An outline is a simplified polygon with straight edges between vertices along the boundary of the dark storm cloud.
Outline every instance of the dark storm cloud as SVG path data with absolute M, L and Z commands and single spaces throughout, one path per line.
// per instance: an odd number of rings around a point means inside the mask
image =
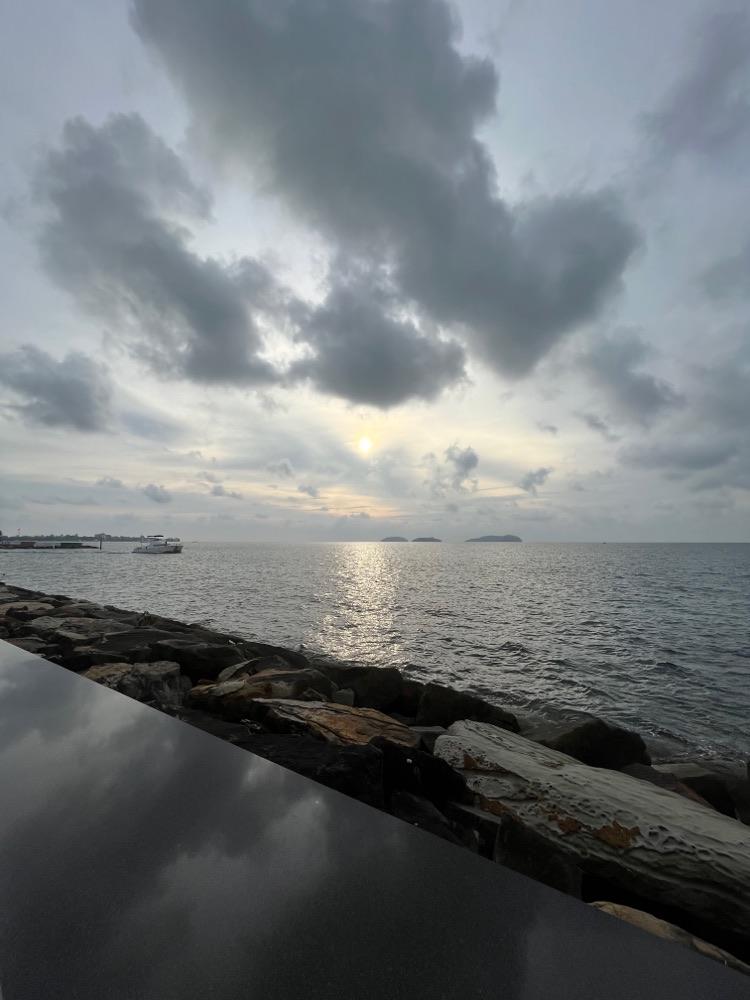
M 355 4 L 300 0 L 221 0 L 209 6 L 200 0 L 132 0 L 133 23 L 143 39 L 156 49 L 192 107 L 194 135 L 218 158 L 246 170 L 328 238 L 341 257 L 386 266 L 399 298 L 431 319 L 460 331 L 491 364 L 510 375 L 523 375 L 567 331 L 593 317 L 616 287 L 638 237 L 611 191 L 532 200 L 515 211 L 498 197 L 494 168 L 476 130 L 494 112 L 498 79 L 491 62 L 461 54 L 456 46 L 457 24 L 444 0 L 364 0 Z M 321 365 L 308 374 L 324 389 L 338 393 L 338 384 L 360 391 L 357 366 L 330 367 L 327 348 L 342 349 L 336 309 L 329 318 L 334 332 L 323 335 Z M 382 320 L 378 335 L 388 344 L 405 339 L 407 367 L 415 355 L 427 353 L 410 324 L 394 323 L 392 316 Z M 434 347 L 427 390 L 462 371 L 458 348 Z M 388 395 L 381 391 L 376 405 L 389 405 Z
M 661 106 L 643 118 L 643 126 L 658 153 L 669 157 L 684 154 L 695 154 L 713 157 L 725 152 L 737 142 L 750 136 L 750 15 L 746 7 L 739 7 L 714 13 L 701 22 L 692 63 L 667 95 Z
M 645 425 L 651 423 L 661 412 L 679 404 L 680 398 L 668 383 L 646 372 L 639 370 L 652 354 L 652 350 L 635 331 L 621 330 L 609 337 L 603 337 L 595 342 L 582 359 L 583 365 L 594 383 L 604 392 L 610 405 L 623 418 Z
M 163 504 L 168 503 L 172 501 L 172 496 L 165 487 L 152 483 L 150 483 L 141 490 L 144 496 L 156 503 Z
M 520 488 L 531 495 L 536 496 L 538 491 L 538 487 L 544 484 L 553 470 L 549 468 L 542 467 L 529 472 L 519 481 Z
M 588 412 L 582 412 L 575 414 L 582 422 L 592 430 L 600 434 L 607 440 L 613 442 L 619 440 L 618 435 L 614 434 L 609 426 L 604 419 L 594 413 Z
M 710 267 L 704 271 L 700 278 L 703 289 L 713 301 L 750 300 L 750 241 L 737 253 L 723 257 L 718 260 Z
M 103 431 L 109 427 L 111 412 L 112 386 L 107 370 L 87 356 L 78 352 L 69 352 L 60 362 L 38 347 L 25 345 L 14 351 L 0 355 L 0 384 L 22 402 L 5 403 L 10 411 L 19 414 L 27 423 L 53 427 L 62 427 L 87 432 Z
M 458 343 L 424 336 L 411 321 L 397 315 L 398 304 L 389 291 L 358 276 L 354 281 L 339 282 L 331 291 L 323 304 L 310 312 L 298 338 L 314 348 L 314 355 L 296 362 L 290 372 L 292 378 L 309 378 L 320 391 L 356 402 L 387 408 L 412 399 L 434 399 L 443 388 L 464 378 L 465 351 Z
M 719 439 L 696 439 L 687 441 L 676 441 L 669 443 L 659 443 L 633 446 L 622 451 L 621 457 L 625 464 L 648 469 L 665 470 L 677 470 L 689 472 L 702 471 L 714 468 L 724 463 L 736 453 L 736 446 L 733 442 Z
M 42 256 L 49 273 L 87 309 L 128 332 L 137 354 L 164 376 L 185 376 L 198 381 L 260 385 L 275 381 L 275 371 L 256 355 L 263 343 L 248 310 L 248 273 L 252 273 L 254 290 L 263 285 L 257 264 L 228 266 L 211 258 L 201 258 L 189 249 L 184 219 L 205 219 L 209 206 L 208 195 L 193 184 L 180 160 L 137 114 L 112 116 L 98 129 L 80 118 L 65 123 L 61 147 L 48 155 L 37 178 L 37 193 L 50 209 L 50 218 L 39 236 Z M 262 289 L 268 296 L 269 277 Z

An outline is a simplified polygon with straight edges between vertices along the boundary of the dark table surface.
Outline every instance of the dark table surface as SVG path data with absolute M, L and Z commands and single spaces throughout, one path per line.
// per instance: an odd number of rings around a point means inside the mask
M 174 998 L 370 998 L 380 1000 L 507 998 L 617 1000 L 621 998 L 748 998 L 748 980 L 688 951 L 645 934 L 577 902 L 55 666 L 0 642 L 0 997 L 4 1000 L 170 1000 Z

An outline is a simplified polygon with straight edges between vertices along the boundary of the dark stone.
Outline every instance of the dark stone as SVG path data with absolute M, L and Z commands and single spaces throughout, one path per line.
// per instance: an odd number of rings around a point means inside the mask
M 737 814 L 734 799 L 729 790 L 725 781 L 721 776 L 713 774 L 690 776 L 683 777 L 683 782 L 720 813 L 736 818 Z
M 185 674 L 195 683 L 200 679 L 215 679 L 225 667 L 242 661 L 246 658 L 239 646 L 228 643 L 224 644 L 199 642 L 189 639 L 174 638 L 157 641 L 152 647 L 154 653 L 158 653 L 159 659 L 177 661 Z
M 176 636 L 167 630 L 148 627 L 135 627 L 119 632 L 108 634 L 104 637 L 101 643 L 103 647 L 122 654 L 124 659 L 130 659 L 130 654 L 135 651 L 150 647 L 163 640 L 171 640 L 183 637 L 191 642 L 195 642 L 187 632 L 182 636 Z
M 407 792 L 397 791 L 392 795 L 390 803 L 390 810 L 393 815 L 410 824 L 457 845 L 461 845 L 462 841 L 454 832 L 449 821 L 430 801 Z
M 9 640 L 14 646 L 32 654 L 44 656 L 46 651 L 50 648 L 49 644 L 44 640 L 30 636 L 28 637 L 20 637 Z
M 167 661 L 158 661 L 145 663 L 123 663 L 93 666 L 82 675 L 87 678 L 126 695 L 136 700 L 158 707 L 178 708 L 181 704 L 184 696 L 189 687 L 189 680 L 180 674 L 180 669 L 178 663 Z
M 397 700 L 392 706 L 393 710 L 404 716 L 416 718 L 419 708 L 419 704 L 425 687 L 424 683 L 408 678 L 402 676 L 401 692 Z
M 84 646 L 77 647 L 72 650 L 65 650 L 54 656 L 55 662 L 74 672 L 79 672 L 98 665 L 104 665 L 122 663 L 124 657 L 119 653 L 94 647 Z
M 264 656 L 278 655 L 295 669 L 307 669 L 311 664 L 308 658 L 301 652 L 283 647 L 256 641 L 241 640 L 240 644 L 246 660 Z
M 417 726 L 441 726 L 447 728 L 455 722 L 463 720 L 470 720 L 488 723 L 513 732 L 519 732 L 520 728 L 515 716 L 469 693 L 454 690 L 437 684 L 429 683 L 424 688 L 420 701 L 416 720 Z
M 421 742 L 420 748 L 429 753 L 433 752 L 435 743 L 438 737 L 448 731 L 442 726 L 411 726 L 412 730 L 420 736 Z
M 525 826 L 509 814 L 499 816 L 493 859 L 504 866 L 577 898 L 581 898 L 583 878 L 580 868 L 562 851 L 556 851 L 547 839 Z
M 315 666 L 333 681 L 338 688 L 349 689 L 354 692 L 356 706 L 376 709 L 380 711 L 387 711 L 395 706 L 401 696 L 403 679 L 399 671 L 394 668 L 359 666 L 316 661 Z
M 637 733 L 606 723 L 602 720 L 593 719 L 582 724 L 550 741 L 543 741 L 545 745 L 591 766 L 615 770 L 619 770 L 630 764 L 637 763 L 649 765 L 651 761 L 643 739 Z
M 371 743 L 383 753 L 383 781 L 387 799 L 397 791 L 406 791 L 438 803 L 450 801 L 463 802 L 471 802 L 473 798 L 461 776 L 451 767 L 443 761 L 423 751 L 407 748 L 379 736 Z

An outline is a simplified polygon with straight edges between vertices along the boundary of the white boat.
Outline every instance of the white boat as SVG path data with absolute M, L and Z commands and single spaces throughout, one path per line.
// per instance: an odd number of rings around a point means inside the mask
M 183 547 L 179 538 L 170 537 L 166 538 L 162 535 L 141 536 L 141 543 L 133 549 L 133 553 L 146 554 L 174 554 L 181 553 Z

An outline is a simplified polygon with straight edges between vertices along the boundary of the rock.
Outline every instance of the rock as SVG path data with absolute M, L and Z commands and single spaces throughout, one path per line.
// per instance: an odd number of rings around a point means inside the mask
M 437 737 L 447 732 L 445 728 L 441 726 L 411 726 L 412 731 L 420 737 L 420 748 L 431 754 L 433 751 Z
M 274 699 L 264 700 L 258 699 L 253 702 L 255 717 L 261 719 L 269 729 L 279 732 L 302 732 L 335 743 L 364 745 L 381 736 L 395 743 L 414 748 L 417 739 L 408 728 L 396 723 L 387 716 L 373 709 L 351 707 L 335 703 L 290 701 Z
M 251 659 L 263 656 L 276 655 L 280 657 L 291 666 L 298 669 L 304 669 L 312 665 L 307 657 L 299 651 L 261 642 L 242 640 L 241 645 L 245 658 Z
M 485 722 L 515 732 L 519 732 L 519 725 L 514 715 L 486 702 L 479 698 L 466 692 L 457 691 L 437 684 L 430 683 L 425 686 L 420 699 L 416 721 L 418 726 L 440 726 L 447 727 L 457 721 L 468 719 Z
M 399 671 L 394 668 L 358 666 L 331 663 L 324 661 L 316 661 L 315 665 L 333 681 L 338 688 L 353 690 L 355 698 L 355 704 L 360 707 L 372 708 L 385 711 L 392 707 L 398 700 L 401 695 L 403 680 Z
M 406 791 L 440 804 L 447 802 L 472 802 L 472 796 L 460 774 L 446 763 L 430 754 L 419 750 L 416 746 L 408 747 L 398 744 L 386 737 L 377 737 L 372 742 L 383 754 L 383 780 L 387 802 L 396 791 Z
M 334 691 L 331 700 L 336 703 L 347 705 L 353 708 L 355 701 L 355 696 L 354 691 L 349 688 L 339 689 Z
M 258 658 L 251 660 L 243 660 L 227 667 L 220 671 L 216 679 L 219 683 L 230 680 L 236 680 L 252 674 L 256 672 L 254 665 L 258 662 Z
M 546 746 L 594 767 L 617 770 L 634 763 L 649 765 L 651 761 L 643 740 L 637 733 L 606 723 L 599 719 L 592 719 L 549 741 L 543 741 Z
M 697 937 L 677 926 L 650 914 L 621 904 L 605 901 L 597 901 L 589 904 L 601 912 L 622 920 L 642 930 L 691 949 L 732 969 L 750 976 L 750 966 L 724 950 Z
M 16 637 L 8 640 L 10 644 L 32 654 L 44 656 L 44 651 L 51 648 L 49 643 L 44 640 L 33 637 Z
M 162 640 L 170 640 L 176 638 L 175 634 L 162 629 L 143 627 L 136 627 L 132 628 L 128 626 L 123 630 L 105 635 L 101 641 L 102 646 L 110 651 L 114 651 L 124 655 L 128 659 L 133 651 L 149 649 Z M 184 636 L 189 638 L 189 633 L 184 633 Z
M 729 761 L 715 760 L 707 760 L 695 763 L 681 762 L 655 765 L 656 770 L 674 775 L 677 780 L 686 785 L 725 815 L 734 816 L 746 824 L 750 824 L 750 782 L 747 775 L 747 768 L 741 764 Z
M 94 646 L 83 646 L 68 650 L 62 651 L 54 656 L 54 661 L 69 670 L 76 672 L 80 672 L 94 666 L 114 664 L 122 664 L 124 661 L 121 653 L 104 650 Z
M 630 764 L 620 769 L 625 773 L 631 776 L 669 790 L 710 808 L 715 808 L 708 802 L 687 785 L 679 782 L 673 774 L 660 771 L 651 766 L 642 764 Z
M 21 621 L 31 620 L 31 619 L 54 612 L 54 605 L 46 602 L 33 600 L 16 600 L 0 604 L 0 620 L 6 617 L 14 618 Z
M 247 716 L 252 710 L 254 701 L 258 699 L 297 699 L 310 700 L 304 696 L 312 691 L 312 700 L 321 700 L 329 698 L 333 690 L 331 681 L 319 672 L 311 668 L 307 670 L 267 670 L 257 674 L 240 676 L 212 684 L 195 686 L 191 691 L 189 698 L 190 704 L 197 708 L 218 713 L 224 718 L 239 720 Z
M 87 678 L 142 702 L 175 708 L 181 704 L 186 687 L 186 678 L 181 677 L 179 664 L 169 661 L 156 661 L 145 663 L 117 663 L 91 667 L 81 675 Z
M 99 639 L 112 633 L 127 631 L 129 627 L 113 619 L 76 617 L 72 618 L 61 618 L 49 616 L 41 616 L 24 623 L 23 630 L 24 635 L 37 635 L 43 638 L 48 638 L 61 645 L 70 647 L 89 644 L 92 639 Z
M 246 749 L 295 772 L 365 803 L 379 808 L 383 808 L 382 755 L 373 745 L 336 745 L 309 736 L 288 734 L 248 734 L 241 744 Z
M 750 832 L 746 827 L 701 805 L 627 775 L 586 766 L 572 758 L 516 735 L 479 722 L 455 722 L 447 735 L 438 738 L 434 754 L 460 770 L 482 809 L 499 816 L 509 815 L 580 867 L 584 874 L 604 879 L 621 891 L 668 906 L 702 926 L 710 925 L 735 938 L 745 947 L 750 946 Z
M 228 643 L 224 644 L 201 642 L 196 642 L 190 638 L 175 637 L 168 639 L 162 639 L 153 644 L 151 648 L 158 657 L 178 662 L 182 670 L 193 682 L 203 679 L 215 679 L 223 668 L 245 660 L 245 656 L 239 646 Z
M 425 684 L 407 677 L 402 677 L 401 692 L 399 697 L 392 707 L 394 711 L 404 716 L 416 718 L 418 713 L 419 703 L 425 688 Z
M 461 844 L 461 840 L 455 834 L 448 819 L 429 801 L 406 792 L 398 791 L 391 797 L 390 810 L 393 815 L 406 822 L 444 839 L 454 844 Z

